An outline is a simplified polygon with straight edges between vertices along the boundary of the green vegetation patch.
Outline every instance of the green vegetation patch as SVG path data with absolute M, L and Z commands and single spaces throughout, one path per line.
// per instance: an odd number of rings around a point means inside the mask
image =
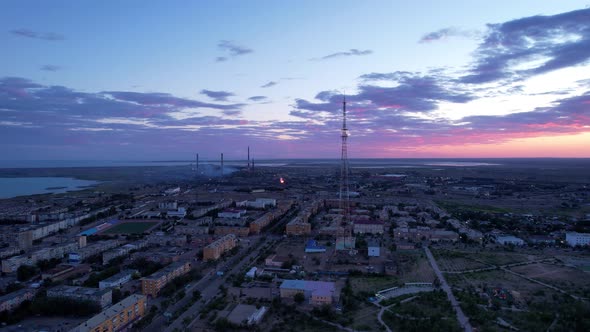
M 437 203 L 436 204 L 450 213 L 454 214 L 453 213 L 469 211 L 491 213 L 508 213 L 513 212 L 508 209 L 495 206 L 486 205 L 468 204 L 459 203 L 454 201 L 444 201 L 438 200 L 434 202 Z
M 116 225 L 101 233 L 104 234 L 139 234 L 144 232 L 160 223 L 156 221 L 152 222 L 146 221 L 144 222 L 127 222 Z
M 367 292 L 373 294 L 381 290 L 402 285 L 398 278 L 393 276 L 377 276 L 350 277 L 350 282 L 351 286 L 355 293 Z
M 383 319 L 387 325 L 393 329 L 400 331 L 462 331 L 456 319 L 455 314 L 447 297 L 443 291 L 436 291 L 418 295 L 411 301 L 394 306 L 384 312 Z

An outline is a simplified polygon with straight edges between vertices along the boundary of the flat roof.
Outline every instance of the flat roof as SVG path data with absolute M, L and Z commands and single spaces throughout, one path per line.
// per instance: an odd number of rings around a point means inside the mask
M 175 270 L 188 263 L 189 262 L 182 261 L 178 261 L 180 262 L 175 262 L 155 272 L 149 276 L 147 277 L 141 278 L 144 279 L 157 279 L 164 275 L 165 275 Z
M 119 315 L 121 311 L 134 304 L 138 302 L 143 298 L 147 296 L 138 294 L 133 294 L 119 302 L 104 310 L 100 313 L 94 316 L 85 322 L 82 323 L 70 331 L 78 332 L 82 332 L 91 331 L 101 324 L 105 321 L 115 316 Z

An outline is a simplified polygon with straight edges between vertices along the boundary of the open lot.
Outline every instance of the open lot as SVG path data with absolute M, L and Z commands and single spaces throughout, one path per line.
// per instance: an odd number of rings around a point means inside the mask
M 486 250 L 485 252 L 481 252 L 471 253 L 469 257 L 477 261 L 481 261 L 487 264 L 500 266 L 509 264 L 520 263 L 548 258 L 541 255 L 533 254 L 529 254 L 510 252 L 495 251 L 491 252 Z
M 381 290 L 392 287 L 400 286 L 403 284 L 398 277 L 392 276 L 369 276 L 350 277 L 350 282 L 353 289 L 355 293 L 366 292 L 373 294 Z
M 445 250 L 446 249 L 436 249 L 438 250 L 433 250 L 433 254 L 435 257 L 439 266 L 442 271 L 455 272 L 478 269 L 490 267 L 490 265 L 479 262 L 474 260 L 469 257 L 471 254 L 466 252 Z
M 519 266 L 511 268 L 512 271 L 554 286 L 573 294 L 585 297 L 590 297 L 590 283 L 588 279 L 590 275 L 577 269 L 573 268 L 551 264 L 539 263 L 522 266 Z
M 363 303 L 359 309 L 354 312 L 353 321 L 354 322 L 352 326 L 354 330 L 363 331 L 380 331 L 381 326 L 377 320 L 377 316 L 380 309 L 372 304 Z
M 121 223 L 110 228 L 101 233 L 103 234 L 135 234 L 142 233 L 159 224 L 159 222 L 149 222 L 143 221 L 141 222 L 129 222 Z

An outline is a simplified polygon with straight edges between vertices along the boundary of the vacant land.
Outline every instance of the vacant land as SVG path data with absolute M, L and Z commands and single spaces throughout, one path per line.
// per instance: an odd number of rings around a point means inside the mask
M 451 272 L 457 272 L 461 271 L 472 270 L 491 267 L 489 266 L 491 265 L 480 262 L 474 260 L 469 257 L 473 254 L 471 253 L 456 251 L 442 249 L 434 250 L 433 249 L 433 253 L 441 270 Z
M 476 261 L 480 261 L 487 264 L 500 266 L 509 264 L 522 263 L 547 258 L 539 255 L 526 254 L 510 252 L 481 252 L 477 253 L 474 253 L 469 256 Z
M 380 331 L 381 326 L 377 320 L 377 316 L 380 309 L 373 305 L 365 303 L 361 304 L 361 308 L 354 312 L 353 319 L 353 323 L 352 327 L 356 330 L 361 331 Z
M 511 268 L 512 271 L 519 273 L 533 279 L 541 281 L 559 288 L 567 292 L 584 297 L 590 297 L 590 284 L 588 281 L 589 274 L 574 268 L 544 263 L 524 265 Z
M 441 291 L 418 294 L 413 300 L 390 307 L 390 309 L 384 312 L 383 319 L 390 328 L 400 331 L 430 331 L 434 330 L 443 331 L 461 331 L 450 303 L 445 293 Z
M 392 276 L 379 276 L 375 275 L 375 276 L 350 277 L 350 281 L 352 288 L 355 293 L 367 292 L 371 294 L 371 295 L 381 290 L 402 285 L 402 283 L 399 278 Z
M 142 233 L 155 226 L 160 222 L 125 222 L 127 223 L 122 223 L 114 226 L 101 233 L 106 234 L 135 234 Z

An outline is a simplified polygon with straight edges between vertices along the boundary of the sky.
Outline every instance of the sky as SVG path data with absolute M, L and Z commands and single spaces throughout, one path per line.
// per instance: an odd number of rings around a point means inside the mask
M 190 160 L 196 152 L 204 159 L 216 159 L 222 151 L 227 159 L 245 159 L 248 145 L 254 159 L 293 158 L 340 158 L 343 95 L 347 99 L 348 149 L 350 158 L 490 158 L 513 157 L 590 157 L 590 1 L 410 1 L 223 1 L 6 1 L 0 2 L 0 160 Z

